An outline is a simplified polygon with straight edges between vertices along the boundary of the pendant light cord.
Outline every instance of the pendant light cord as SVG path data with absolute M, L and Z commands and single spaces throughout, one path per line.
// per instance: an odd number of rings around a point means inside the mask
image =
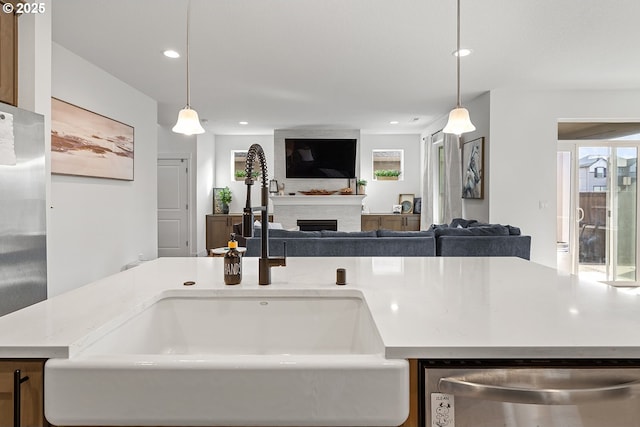
M 187 108 L 190 108 L 190 34 L 189 36 L 190 30 L 190 18 L 191 0 L 188 0 L 187 16 L 186 47 L 186 65 L 187 77 L 186 81 L 187 91 Z
M 457 108 L 461 107 L 460 83 L 460 0 L 457 0 L 457 48 L 456 52 L 457 66 Z

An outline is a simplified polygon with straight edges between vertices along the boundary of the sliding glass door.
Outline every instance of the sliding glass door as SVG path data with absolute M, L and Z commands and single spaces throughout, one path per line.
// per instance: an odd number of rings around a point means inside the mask
M 638 208 L 637 185 L 637 168 L 638 144 L 599 141 L 593 142 L 560 142 L 558 155 L 558 267 L 592 280 L 618 282 L 637 282 L 637 212 Z

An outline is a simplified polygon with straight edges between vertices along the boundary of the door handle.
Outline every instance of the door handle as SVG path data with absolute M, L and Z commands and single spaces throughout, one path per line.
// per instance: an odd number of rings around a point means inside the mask
M 581 222 L 584 218 L 585 214 L 583 209 L 579 207 L 578 206 L 577 211 L 578 215 L 577 222 Z
M 540 383 L 540 376 L 545 376 L 544 371 L 548 372 L 553 370 L 525 370 L 499 370 L 483 371 L 479 373 L 463 375 L 459 377 L 451 377 L 441 378 L 438 385 L 440 392 L 460 396 L 501 402 L 548 405 L 573 405 L 600 401 L 608 399 L 614 399 L 627 398 L 635 394 L 640 386 L 640 380 L 627 381 L 621 380 L 614 384 L 594 387 L 571 388 L 537 387 L 533 386 Z M 518 386 L 512 386 L 495 384 L 495 378 L 492 384 L 483 383 L 482 380 L 490 380 L 493 375 L 504 378 L 511 372 L 518 372 Z M 525 382 L 533 385 L 529 388 L 522 386 Z
M 21 370 L 18 369 L 14 371 L 14 384 L 13 395 L 14 411 L 14 427 L 20 427 L 21 419 L 20 420 L 21 412 L 21 384 L 26 381 L 29 380 L 29 376 L 21 377 Z

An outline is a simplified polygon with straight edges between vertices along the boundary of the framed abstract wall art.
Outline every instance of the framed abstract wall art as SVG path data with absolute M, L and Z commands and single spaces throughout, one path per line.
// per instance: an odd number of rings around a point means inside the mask
M 134 128 L 128 125 L 55 98 L 52 98 L 51 172 L 56 174 L 115 179 L 131 181 L 134 179 Z
M 462 198 L 469 199 L 484 199 L 484 193 L 484 136 L 464 143 L 462 147 Z

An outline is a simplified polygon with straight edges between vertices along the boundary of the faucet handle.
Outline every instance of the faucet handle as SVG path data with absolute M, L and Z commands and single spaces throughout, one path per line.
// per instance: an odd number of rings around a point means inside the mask
M 253 237 L 254 218 L 252 209 L 245 207 L 243 211 L 242 229 L 242 233 L 243 237 Z

